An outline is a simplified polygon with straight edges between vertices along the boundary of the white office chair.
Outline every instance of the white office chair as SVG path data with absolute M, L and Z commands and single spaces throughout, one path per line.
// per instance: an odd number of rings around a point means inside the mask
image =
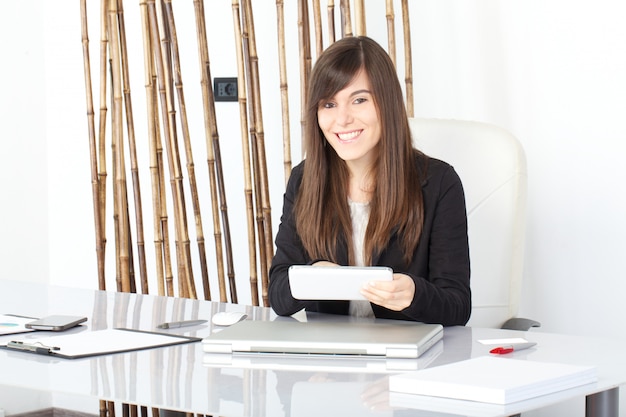
M 523 264 L 527 178 L 525 154 L 519 142 L 508 131 L 492 125 L 469 121 L 413 118 L 409 120 L 414 146 L 430 156 L 447 162 L 453 166 L 461 178 L 465 192 L 468 218 L 468 229 L 471 265 L 472 312 L 468 325 L 476 327 L 497 327 L 526 330 L 532 327 L 539 327 L 539 323 L 532 320 L 516 318 L 521 290 Z

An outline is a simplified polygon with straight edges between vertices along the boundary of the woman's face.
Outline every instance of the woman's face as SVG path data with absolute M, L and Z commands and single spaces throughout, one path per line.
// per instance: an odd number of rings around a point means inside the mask
M 381 128 L 378 114 L 370 88 L 369 78 L 364 71 L 360 71 L 350 83 L 330 99 L 320 102 L 317 110 L 318 123 L 328 142 L 334 149 L 340 158 L 344 160 L 350 168 L 369 168 L 372 164 L 377 155 L 377 146 L 381 136 Z

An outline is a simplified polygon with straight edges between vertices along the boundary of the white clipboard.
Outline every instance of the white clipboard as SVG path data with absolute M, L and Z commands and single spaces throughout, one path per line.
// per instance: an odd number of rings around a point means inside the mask
M 3 347 L 9 350 L 39 354 L 62 358 L 71 359 L 126 352 L 196 342 L 202 338 L 118 328 L 95 331 L 91 331 L 33 339 L 14 340 L 10 341 Z

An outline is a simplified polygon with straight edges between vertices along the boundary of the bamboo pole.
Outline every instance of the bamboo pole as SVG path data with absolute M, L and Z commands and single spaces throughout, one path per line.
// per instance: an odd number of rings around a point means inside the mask
M 205 135 L 208 131 L 207 119 L 208 119 L 206 102 L 208 99 L 205 92 L 205 84 L 210 82 L 210 78 L 208 81 L 205 73 L 202 69 L 202 62 L 204 62 L 204 58 L 206 41 L 206 26 L 204 22 L 204 4 L 203 0 L 194 0 L 194 9 L 196 20 L 196 34 L 198 38 L 198 54 L 200 62 L 200 85 L 202 92 L 204 115 Z M 222 289 L 224 286 L 224 270 L 222 258 L 216 254 L 218 277 L 218 284 L 220 291 L 220 300 L 222 293 Z M 211 300 L 211 291 L 208 278 L 208 270 L 206 273 L 206 281 L 204 269 L 202 269 L 202 284 L 205 300 Z M 211 201 L 213 205 L 213 215 L 214 219 L 213 223 L 215 224 L 215 204 L 214 193 L 211 191 Z M 214 180 L 210 176 L 210 190 L 214 189 Z M 201 263 L 201 268 L 206 268 L 206 263 Z M 206 158 L 211 161 L 211 155 Z M 209 175 L 212 171 L 209 167 Z M 216 247 L 216 252 L 220 251 Z M 208 57 L 208 50 L 206 53 Z
M 245 77 L 248 96 L 247 104 L 247 108 L 249 131 L 250 158 L 252 170 L 254 209 L 255 221 L 257 231 L 259 260 L 261 275 L 261 285 L 263 294 L 263 274 L 266 269 L 266 259 L 265 248 L 263 241 L 265 233 L 262 215 L 262 203 L 260 189 L 261 188 L 258 161 L 259 163 L 256 135 L 256 122 L 257 122 L 255 101 L 257 92 L 254 86 L 251 60 L 249 26 L 247 21 L 249 17 L 248 13 L 246 0 L 242 0 L 241 10 L 242 22 L 242 42 L 244 62 L 246 73 Z
M 215 123 L 215 129 L 212 138 L 212 142 L 216 163 L 216 171 L 220 202 L 220 208 L 225 242 L 228 280 L 231 297 L 231 302 L 238 303 L 238 299 L 234 266 L 230 226 L 226 199 L 225 184 L 223 172 L 221 153 L 219 141 L 219 137 L 217 133 L 217 124 Z M 214 120 L 217 121 L 215 113 L 213 94 L 212 88 L 210 88 L 210 101 Z
M 278 51 L 279 63 L 280 88 L 281 98 L 282 120 L 283 146 L 283 158 L 285 187 L 290 176 L 292 166 L 291 155 L 290 123 L 289 114 L 288 86 L 286 64 L 285 40 L 284 21 L 284 9 L 283 0 L 276 0 L 277 14 Z M 321 38 L 321 18 L 320 20 L 320 40 Z M 319 13 L 319 4 L 317 1 L 318 7 L 318 15 Z
M 174 242 L 175 249 L 174 254 L 176 261 L 178 276 L 176 281 L 173 277 L 173 284 L 177 288 L 179 297 L 188 297 L 187 278 L 187 270 L 183 255 L 184 248 L 183 229 L 187 230 L 186 225 L 181 227 L 182 213 L 186 213 L 185 206 L 180 204 L 184 194 L 179 187 L 183 182 L 181 165 L 179 156 L 176 117 L 176 112 L 174 104 L 170 38 L 169 28 L 163 10 L 163 0 L 157 0 L 155 4 L 155 23 L 153 32 L 157 34 L 154 45 L 157 67 L 157 80 L 161 113 L 163 121 L 163 133 L 168 169 L 170 187 L 172 191 L 173 213 L 175 237 Z
M 178 51 L 178 39 L 171 0 L 162 0 L 161 5 L 163 9 L 162 20 L 167 39 L 164 41 L 168 47 L 168 56 L 167 66 L 169 73 L 168 83 L 170 84 L 170 101 L 173 110 L 175 98 L 174 89 L 177 94 L 180 111 L 181 126 L 189 179 L 189 183 L 196 230 L 200 261 L 205 266 L 201 267 L 203 287 L 209 283 L 208 271 L 206 264 L 206 252 L 204 248 L 204 235 L 200 212 L 200 204 L 197 185 L 187 117 L 187 112 L 180 67 L 180 57 Z M 188 236 L 188 229 L 184 195 L 181 188 L 182 204 L 182 216 L 181 223 L 184 227 L 183 231 L 184 236 L 181 247 L 181 263 L 186 272 L 184 276 L 178 278 L 182 289 L 181 294 L 186 297 L 197 298 L 191 262 L 191 243 Z M 177 141 L 174 153 L 181 175 L 182 183 L 182 168 L 180 168 L 180 159 Z M 172 117 L 173 127 L 176 119 Z
M 300 116 L 301 130 L 301 138 L 305 138 L 306 124 L 305 116 L 306 112 L 306 98 L 312 62 L 311 57 L 310 34 L 308 11 L 308 4 L 306 0 L 298 0 L 298 17 L 299 39 L 300 74 L 300 104 L 301 112 Z M 302 146 L 302 152 L 304 152 L 304 146 Z
M 217 138 L 216 119 L 213 93 L 211 83 L 210 64 L 205 19 L 204 4 L 202 0 L 194 0 L 200 69 L 206 144 L 208 170 L 210 182 L 210 188 L 213 218 L 213 225 L 217 267 L 218 271 L 218 281 L 220 301 L 227 301 L 226 285 L 224 273 L 224 258 L 220 221 L 218 190 L 218 178 L 216 164 L 216 158 L 213 138 Z M 231 296 L 237 299 L 235 287 L 231 285 Z M 232 270 L 232 263 L 229 261 L 229 275 L 234 277 Z M 230 244 L 227 251 L 230 255 Z
M 180 227 L 177 242 L 177 256 L 179 268 L 179 296 L 187 298 L 197 298 L 196 294 L 193 270 L 191 262 L 191 244 L 188 234 L 188 227 L 185 194 L 184 195 L 182 168 L 179 148 L 176 118 L 175 93 L 177 82 L 177 47 L 176 31 L 173 19 L 173 13 L 171 9 L 171 2 L 164 0 L 160 0 L 159 7 L 163 29 L 162 48 L 162 53 L 165 72 L 166 98 L 168 106 L 170 133 L 170 146 L 171 154 L 177 174 L 176 187 L 178 191 L 179 203 L 175 212 L 177 223 Z M 184 95 L 180 103 L 181 125 L 183 133 L 183 144 L 189 136 L 185 125 L 186 117 L 184 106 Z M 190 184 L 195 184 L 195 174 L 194 178 L 190 178 Z M 196 206 L 193 211 L 196 212 Z
M 144 76 L 145 86 L 148 130 L 147 128 L 150 161 L 149 164 L 151 183 L 151 191 L 153 214 L 153 227 L 157 282 L 158 295 L 165 295 L 165 266 L 164 266 L 166 255 L 164 248 L 163 232 L 161 228 L 161 198 L 160 177 L 157 146 L 158 134 L 158 122 L 156 114 L 158 113 L 156 101 L 156 77 L 154 73 L 154 67 L 153 52 L 151 47 L 150 36 L 149 21 L 146 0 L 140 0 L 140 13 L 141 17 L 144 60 Z
M 137 233 L 136 241 L 140 275 L 141 289 L 142 293 L 148 294 L 149 292 L 145 251 L 145 245 L 143 225 L 143 208 L 138 166 L 134 122 L 129 71 L 127 47 L 125 28 L 123 4 L 123 0 L 117 0 L 118 18 L 120 47 L 123 90 L 123 95 L 125 106 L 126 122 L 130 155 L 130 165 L 133 190 L 135 214 L 135 221 Z M 131 267 L 131 273 L 135 270 Z M 133 260 L 131 251 L 131 262 Z M 133 243 L 129 241 L 129 246 Z
M 105 252 L 106 246 L 106 181 L 107 177 L 106 144 L 106 122 L 108 109 L 107 106 L 107 79 L 108 33 L 108 20 L 107 16 L 108 10 L 108 0 L 101 0 L 100 11 L 100 92 L 98 142 L 98 166 L 99 170 L 98 174 L 100 214 L 100 222 L 103 233 L 103 253 Z M 105 290 L 107 284 L 103 282 L 100 289 Z
M 172 103 L 171 78 L 168 64 L 168 37 L 164 37 L 162 42 L 159 41 L 159 32 L 155 4 L 154 0 L 147 1 L 152 46 L 154 51 L 157 76 L 165 141 L 168 161 L 168 165 L 173 198 L 176 239 L 176 256 L 177 254 L 179 284 L 183 285 L 191 281 L 188 276 L 191 272 L 191 265 L 186 249 L 189 245 L 184 199 L 182 179 L 175 126 L 175 110 Z M 195 288 L 192 286 L 187 288 L 179 287 L 183 297 L 195 298 Z M 175 295 L 171 293 L 167 295 Z
M 101 223 L 102 218 L 100 200 L 98 170 L 98 162 L 95 127 L 95 112 L 94 114 L 89 47 L 88 26 L 87 15 L 86 0 L 80 0 L 81 22 L 81 32 L 83 53 L 87 116 L 91 170 L 92 198 L 94 213 L 95 239 L 98 277 L 98 287 L 102 289 L 106 288 L 105 275 L 104 248 L 105 250 L 105 232 Z
M 273 257 L 273 239 L 270 201 L 265 149 L 262 110 L 260 91 L 260 85 L 253 15 L 250 0 L 245 0 L 244 15 L 244 20 L 248 29 L 249 44 L 250 68 L 252 91 L 254 91 L 253 100 L 255 123 L 255 133 L 254 137 L 256 143 L 258 170 L 260 188 L 258 189 L 261 196 L 261 221 L 263 225 L 263 233 L 259 235 L 260 248 L 263 248 L 261 252 L 261 264 L 262 294 L 264 302 L 264 306 L 269 306 L 268 291 L 269 279 L 268 274 L 269 270 L 269 266 Z
M 314 29 L 316 48 L 316 53 L 318 57 L 323 50 L 322 22 L 321 17 L 321 8 L 319 0 L 312 0 L 314 20 Z
M 395 23 L 394 0 L 386 0 L 386 17 L 387 23 L 388 45 L 388 52 L 393 63 L 396 67 L 396 52 L 395 29 Z
M 334 0 L 328 0 L 327 7 L 327 20 L 328 36 L 328 40 L 329 44 L 335 43 L 335 21 L 334 12 L 335 14 Z
M 342 31 L 342 37 L 346 37 L 353 36 L 352 28 L 350 4 L 349 0 L 341 0 L 340 3 Z
M 253 305 L 258 306 L 259 302 L 257 267 L 257 257 L 254 212 L 251 161 L 250 138 L 248 125 L 246 83 L 246 74 L 244 66 L 244 45 L 242 32 L 243 32 L 241 21 L 242 21 L 239 0 L 232 0 L 232 8 L 233 22 L 237 60 L 238 76 L 238 98 L 242 147 L 242 151 L 244 175 L 244 194 L 246 205 L 246 212 L 248 243 L 249 266 L 250 278 L 251 300 Z
M 402 0 L 402 10 L 404 34 L 404 45 L 405 67 L 406 98 L 407 113 L 408 117 L 413 117 L 414 113 L 414 99 L 413 94 L 412 65 L 411 39 L 410 28 L 410 20 L 408 0 Z
M 116 210 L 118 229 L 117 245 L 119 252 L 118 258 L 120 287 L 123 292 L 131 292 L 130 273 L 130 249 L 128 243 L 129 220 L 127 214 L 128 203 L 127 199 L 124 150 L 122 124 L 122 92 L 120 68 L 120 45 L 117 20 L 117 0 L 109 1 L 109 25 L 112 89 L 113 98 L 111 119 L 112 133 L 112 142 L 115 146 L 114 159 L 114 205 Z
M 367 34 L 366 25 L 365 11 L 364 0 L 354 0 L 355 12 L 355 30 L 357 36 L 364 36 Z
M 191 245 L 188 232 L 187 210 L 184 190 L 182 169 L 176 124 L 175 89 L 174 49 L 175 41 L 175 28 L 170 25 L 167 16 L 167 12 L 162 10 L 167 7 L 168 2 L 160 1 L 163 28 L 162 51 L 164 59 L 166 93 L 165 98 L 167 99 L 169 120 L 170 136 L 169 148 L 175 169 L 176 182 L 175 187 L 178 204 L 175 205 L 176 225 L 179 226 L 177 236 L 177 256 L 179 260 L 179 280 L 180 296 L 187 298 L 197 298 L 191 258 Z
M 112 209 L 113 213 L 113 221 L 115 264 L 115 275 L 116 291 L 124 291 L 121 277 L 120 252 L 121 249 L 119 244 L 120 236 L 118 208 L 116 201 L 116 182 L 117 176 L 116 174 L 117 166 L 115 162 L 117 157 L 116 150 L 117 143 L 113 137 L 111 139 L 111 149 L 112 167 L 111 165 L 113 184 L 113 205 Z M 112 106 L 111 119 L 111 125 L 114 125 L 114 109 Z M 112 104 L 114 102 L 113 93 L 113 86 L 110 90 L 111 99 Z M 112 71 L 110 71 L 110 75 L 112 79 Z M 113 83 L 111 78 L 111 87 Z M 112 137 L 114 132 L 112 128 Z

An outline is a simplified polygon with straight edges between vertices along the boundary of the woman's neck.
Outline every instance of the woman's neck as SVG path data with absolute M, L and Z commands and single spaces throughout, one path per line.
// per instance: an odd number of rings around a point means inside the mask
M 350 170 L 348 196 L 353 202 L 366 203 L 371 200 L 374 187 L 374 182 L 370 169 L 366 170 L 362 170 L 358 171 L 354 170 Z

